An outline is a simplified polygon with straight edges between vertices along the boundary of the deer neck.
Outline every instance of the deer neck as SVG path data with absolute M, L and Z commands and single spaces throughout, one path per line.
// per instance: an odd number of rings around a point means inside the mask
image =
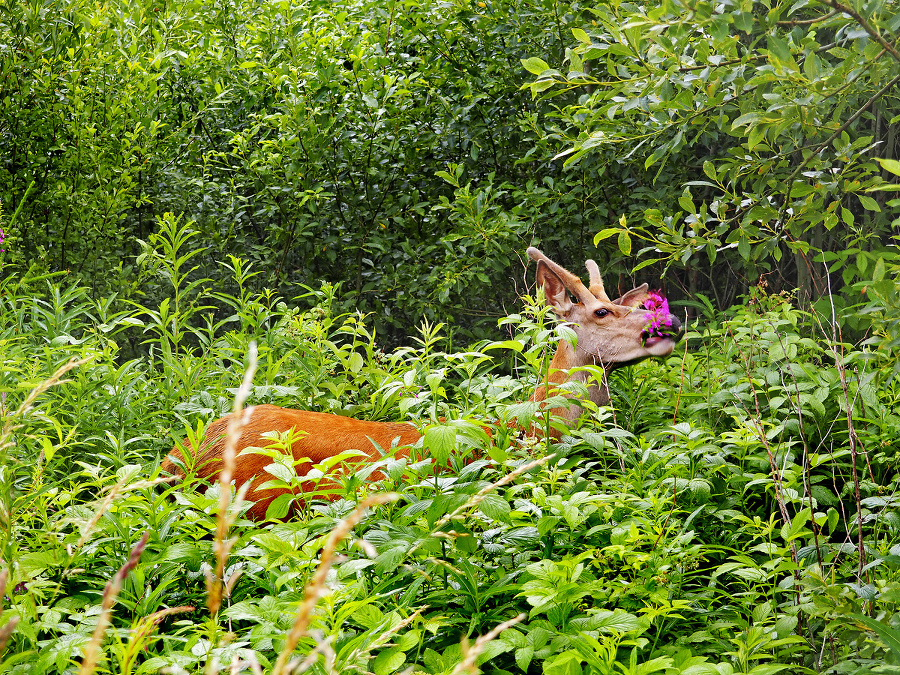
M 537 387 L 530 400 L 539 402 L 548 398 L 548 387 L 551 391 L 567 381 L 582 382 L 587 388 L 589 400 L 598 406 L 609 404 L 608 376 L 611 366 L 600 363 L 598 359 L 573 347 L 567 340 L 561 340 L 549 367 L 544 384 Z M 583 411 L 580 405 L 553 408 L 551 413 L 570 422 L 576 420 Z M 574 369 L 591 365 L 603 366 L 602 381 L 598 384 L 588 371 L 570 372 Z M 574 396 L 567 393 L 568 398 Z

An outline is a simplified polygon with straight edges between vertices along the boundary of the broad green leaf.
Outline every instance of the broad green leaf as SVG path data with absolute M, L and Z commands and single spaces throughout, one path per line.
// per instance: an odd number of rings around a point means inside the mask
M 280 520 L 287 516 L 290 505 L 294 497 L 294 495 L 290 493 L 286 493 L 278 496 L 270 503 L 266 510 L 266 518 L 269 519 Z
M 380 652 L 373 662 L 373 670 L 376 675 L 389 675 L 399 669 L 405 661 L 405 654 L 401 649 L 394 647 Z
M 502 496 L 495 494 L 487 494 L 479 504 L 478 508 L 484 515 L 495 521 L 510 523 L 510 513 L 511 509 L 509 503 Z
M 900 160 L 890 159 L 876 158 L 876 160 L 882 167 L 884 169 L 891 173 L 900 176 Z
M 524 68 L 533 74 L 539 75 L 550 69 L 549 65 L 543 60 L 537 57 L 530 57 L 521 61 Z
M 776 72 L 780 70 L 797 70 L 797 65 L 786 41 L 774 35 L 768 35 L 768 46 L 770 59 L 776 67 Z
M 455 447 L 456 441 L 456 431 L 454 427 L 449 425 L 432 425 L 426 429 L 424 436 L 424 445 L 435 462 L 440 465 L 444 465 L 448 460 L 451 453 Z
M 521 341 L 515 340 L 504 340 L 506 341 L 492 342 L 481 348 L 485 351 L 492 349 L 510 349 L 518 353 L 522 352 L 525 345 Z
M 872 198 L 864 195 L 857 194 L 857 197 L 862 205 L 866 210 L 871 211 L 880 212 L 881 210 L 879 206 L 876 201 Z
M 364 364 L 364 360 L 361 354 L 357 352 L 353 352 L 350 356 L 348 360 L 348 370 L 352 373 L 358 373 L 362 368 Z
M 799 537 L 809 533 L 805 527 L 810 517 L 810 512 L 808 508 L 804 508 L 795 515 L 789 524 L 785 523 L 781 529 L 781 535 L 787 544 Z
M 576 40 L 584 44 L 590 44 L 591 40 L 589 36 L 583 29 L 577 28 L 573 28 L 572 33 Z
M 594 236 L 593 242 L 595 246 L 600 242 L 619 233 L 621 228 L 615 227 L 613 228 L 606 228 L 602 230 Z

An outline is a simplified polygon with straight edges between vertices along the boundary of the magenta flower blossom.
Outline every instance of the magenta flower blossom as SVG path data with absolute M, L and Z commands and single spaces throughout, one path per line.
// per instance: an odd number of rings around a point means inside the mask
M 672 328 L 672 318 L 667 299 L 658 291 L 651 291 L 642 306 L 648 311 L 648 319 L 644 331 L 650 336 L 656 336 L 666 334 L 665 328 Z
M 4 230 L 0 227 L 0 245 L 1 247 L 5 239 L 5 234 Z M 5 252 L 5 248 L 0 248 L 0 253 L 1 253 Z

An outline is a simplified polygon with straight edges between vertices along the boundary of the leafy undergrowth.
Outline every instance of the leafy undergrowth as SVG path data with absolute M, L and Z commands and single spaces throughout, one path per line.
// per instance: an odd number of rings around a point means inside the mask
M 246 290 L 254 272 L 235 257 L 227 265 L 238 293 L 230 296 L 191 276 L 191 228 L 168 217 L 141 255 L 142 285 L 168 288 L 168 299 L 154 307 L 125 305 L 52 280 L 8 277 L 0 281 L 0 602 L 0 671 L 17 673 L 98 672 L 198 672 L 432 673 L 665 674 L 813 672 L 896 672 L 900 659 L 897 484 L 898 390 L 893 357 L 880 346 L 845 343 L 838 324 L 795 309 L 786 297 L 753 293 L 748 303 L 722 316 L 706 310 L 671 358 L 624 369 L 612 381 L 614 407 L 588 411 L 587 419 L 558 443 L 520 437 L 510 419 L 552 423 L 525 400 L 559 337 L 558 328 L 533 303 L 501 323 L 509 339 L 453 351 L 440 326 L 425 326 L 413 346 L 385 354 L 361 316 L 332 316 L 333 288 L 310 290 L 314 308 Z M 201 434 L 205 424 L 230 410 L 254 349 L 256 370 L 247 400 L 384 420 L 412 420 L 425 431 L 425 446 L 440 462 L 395 460 L 386 448 L 382 484 L 348 472 L 328 500 L 310 502 L 286 522 L 253 523 L 232 506 L 233 524 L 224 533 L 218 486 L 199 492 L 160 477 L 159 462 L 176 441 Z

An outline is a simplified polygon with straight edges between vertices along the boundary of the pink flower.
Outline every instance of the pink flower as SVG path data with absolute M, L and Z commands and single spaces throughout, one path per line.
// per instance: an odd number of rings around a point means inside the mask
M 648 311 L 648 319 L 644 330 L 649 336 L 660 335 L 665 333 L 662 328 L 672 328 L 672 318 L 667 299 L 661 295 L 660 291 L 651 291 L 642 306 Z

